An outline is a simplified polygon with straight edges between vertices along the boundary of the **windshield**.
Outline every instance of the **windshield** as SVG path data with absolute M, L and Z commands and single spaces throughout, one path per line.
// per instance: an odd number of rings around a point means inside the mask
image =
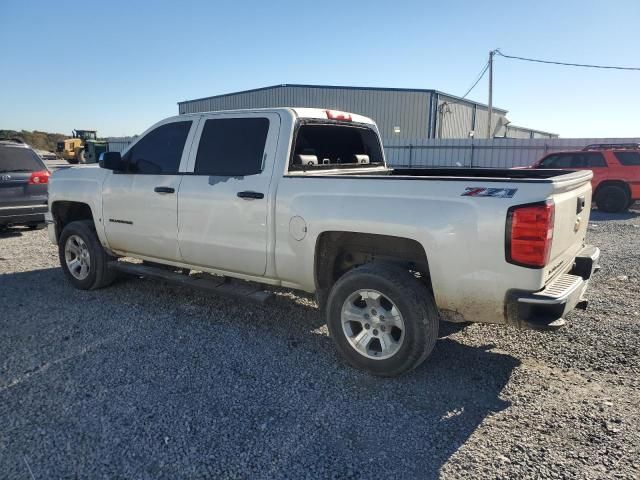
M 374 130 L 366 126 L 329 123 L 310 123 L 300 125 L 297 134 L 291 168 L 295 170 L 311 168 L 332 168 L 366 166 L 378 166 L 383 165 L 383 155 L 378 136 Z
M 77 131 L 77 135 L 79 139 L 86 140 L 96 140 L 97 136 L 96 137 L 96 132 L 90 131 Z
M 28 148 L 20 147 L 16 147 L 0 145 L 0 173 L 12 171 L 32 171 L 45 170 L 46 168 L 34 151 Z

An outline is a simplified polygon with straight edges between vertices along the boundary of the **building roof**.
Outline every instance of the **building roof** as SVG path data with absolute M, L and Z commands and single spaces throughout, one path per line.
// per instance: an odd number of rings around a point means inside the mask
M 221 98 L 237 95 L 275 89 L 285 87 L 316 89 L 333 89 L 356 90 L 379 91 L 404 92 L 414 92 L 434 94 L 439 94 L 451 98 L 459 103 L 463 103 L 474 104 L 479 106 L 488 107 L 486 104 L 463 98 L 440 91 L 432 89 L 400 88 L 386 87 L 369 87 L 347 86 L 325 85 L 295 84 L 279 84 L 270 86 L 240 91 L 194 99 L 178 102 L 178 105 L 186 104 L 197 101 Z M 493 106 L 493 110 L 501 113 L 506 114 L 506 110 Z

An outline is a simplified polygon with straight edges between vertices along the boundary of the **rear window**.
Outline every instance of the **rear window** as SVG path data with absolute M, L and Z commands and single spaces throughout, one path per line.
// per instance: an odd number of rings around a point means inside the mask
M 634 152 L 627 151 L 623 152 L 614 152 L 615 156 L 620 163 L 625 166 L 640 166 L 640 152 Z
M 46 168 L 35 152 L 29 148 L 0 145 L 0 173 L 23 171 L 32 171 L 45 170 Z
M 375 131 L 370 128 L 362 126 L 337 124 L 302 124 L 298 130 L 292 162 L 291 169 L 296 170 L 319 168 L 333 168 L 378 165 L 383 165 L 383 155 L 378 136 Z

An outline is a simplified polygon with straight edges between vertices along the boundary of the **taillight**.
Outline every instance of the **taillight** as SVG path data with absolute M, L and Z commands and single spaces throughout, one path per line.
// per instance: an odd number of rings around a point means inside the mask
M 35 171 L 37 172 L 32 172 L 28 181 L 29 185 L 44 184 L 48 184 L 49 179 L 50 175 L 50 172 L 46 171 Z
M 326 114 L 328 119 L 335 120 L 348 121 L 352 121 L 352 118 L 350 114 L 346 112 L 334 110 L 326 110 Z
M 507 213 L 506 238 L 506 256 L 508 262 L 526 267 L 541 268 L 548 264 L 553 236 L 554 212 L 554 204 L 550 202 L 533 204 L 511 207 Z

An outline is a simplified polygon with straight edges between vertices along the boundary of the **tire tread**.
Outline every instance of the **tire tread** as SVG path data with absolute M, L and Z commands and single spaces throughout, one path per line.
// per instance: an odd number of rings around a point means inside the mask
M 111 284 L 116 279 L 117 273 L 108 268 L 108 262 L 115 258 L 108 254 L 99 241 L 94 224 L 92 220 L 77 220 L 66 225 L 60 237 L 59 246 L 59 255 L 61 265 L 67 277 L 76 288 L 91 290 L 103 288 Z M 87 284 L 81 284 L 78 280 L 73 278 L 67 270 L 64 255 L 64 245 L 66 241 L 66 236 L 76 233 L 85 239 L 91 253 L 91 265 L 94 270 L 95 274 L 93 281 Z

